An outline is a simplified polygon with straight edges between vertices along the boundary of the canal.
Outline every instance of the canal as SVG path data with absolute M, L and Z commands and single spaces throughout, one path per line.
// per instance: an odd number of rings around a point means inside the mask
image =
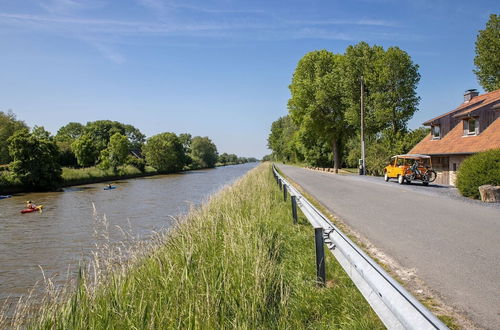
M 0 308 L 7 298 L 11 302 L 28 293 L 36 283 L 43 283 L 43 273 L 54 281 L 56 285 L 66 282 L 69 274 L 73 274 L 81 261 L 89 258 L 103 235 L 109 235 L 112 242 L 117 242 L 124 239 L 123 231 L 137 239 L 147 239 L 152 233 L 168 229 L 179 215 L 185 214 L 190 207 L 198 205 L 209 196 L 226 185 L 230 184 L 258 164 L 252 163 L 173 174 L 139 178 L 113 182 L 117 188 L 112 190 L 103 190 L 105 183 L 69 187 L 60 192 L 19 194 L 8 199 L 0 200 Z M 21 214 L 20 210 L 24 208 L 27 200 L 31 200 L 39 205 L 44 204 L 43 212 Z M 34 291 L 35 297 L 43 290 L 38 288 Z M 103 230 L 103 218 L 108 224 Z

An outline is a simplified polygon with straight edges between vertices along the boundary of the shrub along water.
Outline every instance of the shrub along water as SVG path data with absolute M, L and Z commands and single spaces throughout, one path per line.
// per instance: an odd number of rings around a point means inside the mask
M 108 275 L 95 283 L 93 276 L 81 274 L 75 292 L 60 303 L 47 304 L 31 318 L 29 328 L 70 328 L 74 329 L 103 328 L 151 328 L 155 329 L 192 328 L 222 329 L 227 328 L 341 328 L 374 329 L 384 327 L 340 266 L 328 254 L 327 267 L 328 286 L 322 289 L 316 283 L 313 230 L 303 217 L 298 225 L 292 225 L 290 204 L 283 202 L 282 195 L 274 182 L 269 164 L 263 164 L 250 172 L 242 179 L 214 196 L 200 208 L 194 209 L 158 241 L 141 257 L 107 270 Z

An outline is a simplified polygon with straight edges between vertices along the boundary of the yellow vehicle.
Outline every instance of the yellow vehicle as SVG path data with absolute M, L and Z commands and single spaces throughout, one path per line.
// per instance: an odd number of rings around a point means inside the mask
M 396 178 L 399 184 L 407 183 L 411 183 L 412 180 L 421 180 L 424 186 L 435 180 L 437 176 L 436 172 L 432 168 L 431 157 L 427 155 L 415 154 L 405 154 L 403 155 L 398 155 L 391 157 L 390 164 L 385 167 L 384 172 L 384 179 L 387 183 L 391 178 Z

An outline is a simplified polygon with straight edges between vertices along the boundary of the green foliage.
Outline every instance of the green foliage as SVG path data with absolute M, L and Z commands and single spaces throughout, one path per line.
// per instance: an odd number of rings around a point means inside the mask
M 101 151 L 100 156 L 100 167 L 105 168 L 109 168 L 116 172 L 117 168 L 125 163 L 130 149 L 129 142 L 126 136 L 119 133 L 115 133 L 110 139 L 107 148 Z
M 23 130 L 28 130 L 28 126 L 22 121 L 17 120 L 15 115 L 12 111 L 8 111 L 7 113 L 0 111 L 0 164 L 7 164 L 11 162 L 11 158 L 9 153 L 9 149 L 8 140 L 12 135 L 18 131 Z
M 202 137 L 198 136 L 191 139 L 191 143 L 190 148 L 191 149 L 190 156 L 196 168 L 210 168 L 215 167 L 218 158 L 218 154 L 216 146 L 208 137 Z
M 133 155 L 128 155 L 126 160 L 126 164 L 133 166 L 139 170 L 143 173 L 145 172 L 146 164 L 145 160 L 141 158 L 139 158 Z
M 386 129 L 378 136 L 370 136 L 365 139 L 366 153 L 366 165 L 367 173 L 373 175 L 383 175 L 383 171 L 392 156 L 399 154 L 406 154 L 420 141 L 429 134 L 429 129 L 423 127 L 407 132 L 401 131 L 396 133 L 390 128 Z M 347 165 L 350 167 L 358 167 L 358 161 L 361 157 L 360 138 L 357 136 L 349 141 L 349 152 L 347 158 Z
M 482 185 L 490 184 L 494 186 L 500 186 L 500 148 L 476 154 L 465 159 L 458 170 L 456 186 L 463 196 L 479 199 L 480 196 L 478 188 Z
M 500 15 L 495 14 L 491 14 L 484 30 L 480 30 L 476 40 L 475 47 L 476 55 L 474 59 L 474 63 L 476 67 L 474 71 L 477 77 L 479 82 L 484 89 L 489 92 L 500 89 Z
M 44 132 L 42 127 L 33 133 L 23 130 L 17 132 L 9 138 L 9 151 L 10 155 L 13 160 L 10 165 L 10 169 L 23 185 L 37 189 L 52 189 L 58 186 L 61 182 L 61 168 L 59 162 L 59 152 L 56 144 Z
M 138 129 L 131 125 L 127 125 L 119 122 L 107 120 L 98 120 L 100 121 L 89 122 L 84 128 L 82 133 L 77 123 L 72 123 L 73 125 L 69 126 L 70 124 L 66 125 L 61 135 L 61 139 L 78 136 L 72 144 L 74 152 L 80 166 L 91 166 L 97 163 L 98 159 L 101 155 L 101 152 L 107 148 L 112 136 L 118 133 L 126 137 L 128 140 L 129 151 L 133 151 L 140 153 L 145 137 Z
M 73 167 L 78 166 L 77 158 L 72 148 L 71 147 L 72 143 L 82 135 L 84 130 L 84 127 L 81 123 L 71 122 L 66 125 L 60 128 L 57 133 L 55 137 L 56 144 L 58 145 L 61 154 L 60 159 L 61 166 L 71 166 Z
M 292 96 L 288 103 L 289 115 L 293 122 L 289 124 L 288 117 L 280 118 L 272 124 L 267 146 L 273 151 L 272 158 L 281 161 L 304 162 L 313 166 L 329 167 L 332 162 L 337 169 L 345 162 L 357 168 L 359 147 L 360 117 L 361 76 L 364 83 L 365 140 L 369 142 L 371 150 L 367 150 L 367 163 L 371 162 L 372 169 L 378 168 L 384 161 L 385 156 L 395 150 L 409 149 L 413 146 L 401 145 L 407 138 L 407 123 L 417 109 L 419 98 L 416 93 L 416 88 L 420 78 L 418 67 L 407 53 L 397 47 L 391 47 L 386 50 L 379 46 L 371 46 L 364 42 L 347 47 L 345 54 L 334 54 L 324 50 L 307 53 L 299 62 L 293 76 L 290 88 Z M 371 173 L 378 173 L 377 169 Z
M 55 137 L 56 141 L 67 141 L 71 143 L 75 140 L 79 138 L 83 134 L 85 126 L 79 123 L 75 122 L 71 122 L 66 125 L 60 128 L 57 133 Z
M 143 149 L 143 152 L 146 158 L 147 163 L 155 168 L 160 172 L 167 173 L 181 171 L 187 162 L 187 157 L 184 152 L 184 148 L 178 137 L 173 133 L 167 133 L 169 132 L 155 135 L 148 139 Z
M 310 131 L 328 141 L 334 150 L 335 168 L 340 168 L 342 140 L 350 132 L 349 126 L 345 119 L 345 106 L 342 95 L 343 88 L 340 82 L 342 56 L 334 54 L 325 50 L 309 52 L 300 60 L 295 70 L 290 87 L 291 97 L 288 102 L 289 113 L 294 122 L 303 129 Z
M 343 87 L 344 100 L 347 104 L 346 117 L 348 122 L 356 131 L 360 131 L 360 106 L 361 84 L 360 77 L 363 77 L 365 88 L 364 103 L 365 135 L 375 135 L 386 129 L 391 128 L 395 132 L 404 131 L 409 120 L 417 110 L 419 99 L 416 93 L 416 88 L 420 78 L 418 71 L 418 65 L 414 64 L 408 54 L 397 47 L 391 47 L 386 50 L 378 45 L 370 46 L 364 41 L 347 48 L 343 57 L 341 78 Z
M 71 144 L 71 148 L 75 154 L 78 164 L 83 167 L 87 167 L 95 165 L 100 151 L 97 149 L 91 136 L 84 134 L 77 139 Z
M 274 159 L 286 162 L 295 162 L 303 157 L 299 153 L 299 151 L 296 142 L 296 132 L 298 128 L 289 115 L 282 117 L 272 123 L 271 131 L 268 137 L 268 146 L 273 152 Z

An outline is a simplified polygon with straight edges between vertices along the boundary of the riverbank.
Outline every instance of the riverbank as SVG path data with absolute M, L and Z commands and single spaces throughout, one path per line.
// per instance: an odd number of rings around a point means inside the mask
M 136 257 L 128 263 L 117 264 L 114 257 L 100 263 L 96 273 L 108 275 L 94 277 L 92 273 L 82 271 L 75 293 L 45 305 L 40 311 L 24 317 L 31 317 L 31 328 L 245 328 L 383 328 L 383 326 L 348 277 L 328 253 L 327 268 L 329 281 L 326 288 L 319 288 L 315 282 L 314 244 L 311 226 L 304 219 L 296 226 L 292 225 L 289 203 L 284 203 L 280 191 L 274 183 L 269 164 L 263 164 L 250 172 L 242 179 L 214 196 L 200 208 L 194 209 L 169 232 L 135 253 Z
M 88 184 L 129 179 L 164 174 L 166 173 L 159 173 L 157 170 L 150 166 L 146 166 L 144 172 L 131 165 L 119 166 L 117 173 L 115 171 L 101 169 L 97 167 L 79 168 L 62 168 L 62 182 L 60 188 L 65 187 Z M 0 195 L 14 194 L 32 192 L 33 189 L 22 185 L 18 180 L 13 179 L 7 175 L 7 172 L 0 172 Z M 239 164 L 217 164 L 216 167 L 219 167 Z M 204 168 L 197 169 L 187 169 L 180 172 L 195 170 L 199 170 Z

